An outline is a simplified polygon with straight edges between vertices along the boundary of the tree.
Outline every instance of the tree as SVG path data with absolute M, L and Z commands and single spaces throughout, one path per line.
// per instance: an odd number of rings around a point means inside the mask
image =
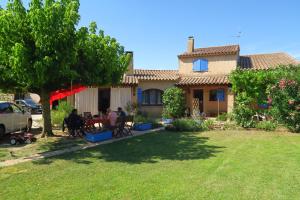
M 173 87 L 171 88 L 166 89 L 163 95 L 163 105 L 164 105 L 163 109 L 163 113 L 164 117 L 168 118 L 170 117 L 174 118 L 178 118 L 183 116 L 185 111 L 185 97 L 184 92 L 181 88 Z
M 0 9 L 0 88 L 8 90 L 18 90 L 34 92 L 40 95 L 43 111 L 44 126 L 43 133 L 47 135 L 52 135 L 50 108 L 49 100 L 51 92 L 60 89 L 69 87 L 71 82 L 88 86 L 90 85 L 117 84 L 126 70 L 130 58 L 124 52 L 124 48 L 113 38 L 104 35 L 103 30 L 96 34 L 97 28 L 96 23 L 91 23 L 90 29 L 84 27 L 77 29 L 76 28 L 80 18 L 79 11 L 79 0 L 31 0 L 28 11 L 23 5 L 21 0 L 10 0 L 7 5 L 6 9 Z

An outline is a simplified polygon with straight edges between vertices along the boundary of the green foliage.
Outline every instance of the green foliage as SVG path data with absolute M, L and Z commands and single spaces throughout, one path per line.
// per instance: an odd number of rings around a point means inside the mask
M 213 128 L 214 124 L 214 121 L 210 119 L 206 119 L 208 120 L 204 120 L 202 123 L 202 129 L 206 131 L 211 130 L 213 130 L 214 126 Z
M 151 123 L 154 129 L 155 128 L 162 127 L 162 124 L 161 124 L 159 119 L 151 118 L 144 115 L 137 115 L 135 116 L 134 117 L 134 123 L 138 123 L 136 124 L 143 123 Z
M 70 114 L 73 109 L 73 107 L 71 105 L 64 101 L 61 101 L 58 106 L 57 109 L 58 110 L 52 110 L 51 113 L 52 124 L 56 126 L 60 126 L 62 123 L 65 117 L 66 117 Z
M 164 104 L 163 111 L 163 117 L 166 118 L 179 118 L 183 116 L 184 116 L 185 108 L 185 96 L 184 92 L 181 88 L 173 87 L 171 88 L 166 89 L 163 95 L 163 106 Z
M 175 131 L 188 131 L 186 132 L 201 131 L 202 129 L 202 127 L 201 122 L 186 118 L 181 118 L 183 119 L 176 119 L 172 124 L 173 127 Z
M 277 126 L 277 123 L 270 121 L 261 121 L 257 123 L 256 126 L 257 129 L 261 129 L 267 131 L 272 131 L 276 130 Z
M 52 91 L 65 88 L 70 86 L 71 80 L 73 84 L 92 85 L 99 85 L 118 84 L 127 68 L 130 58 L 125 54 L 124 49 L 114 38 L 104 35 L 103 30 L 96 34 L 97 28 L 96 22 L 91 23 L 90 28 L 83 27 L 76 29 L 80 18 L 79 11 L 79 0 L 31 0 L 29 8 L 25 9 L 21 0 L 12 0 L 7 2 L 7 9 L 0 9 L 0 89 L 19 90 L 33 92 L 41 95 L 41 102 L 43 107 L 44 119 L 44 127 L 47 132 L 51 132 L 51 124 L 49 100 L 49 96 Z
M 254 114 L 264 115 L 265 111 L 262 109 L 258 109 L 257 106 L 259 104 L 268 104 L 268 89 L 272 86 L 277 84 L 279 80 L 283 77 L 289 78 L 293 77 L 300 72 L 300 66 L 294 66 L 290 65 L 288 66 L 281 66 L 273 69 L 267 70 L 237 70 L 231 73 L 230 77 L 230 81 L 232 84 L 232 91 L 236 94 L 234 110 L 233 111 L 233 116 L 238 125 L 245 127 L 255 127 L 256 123 L 253 119 Z M 297 79 L 299 80 L 299 75 Z
M 281 79 L 278 83 L 273 86 L 269 88 L 269 97 L 272 104 L 272 111 L 273 117 L 281 123 L 285 124 L 288 129 L 294 132 L 300 132 L 300 83 L 299 79 L 300 73 L 299 69 L 299 73 L 294 75 L 296 76 L 292 79 Z
M 149 118 L 146 116 L 141 115 L 138 115 L 134 116 L 134 122 L 137 123 L 149 123 Z
M 216 119 L 218 120 L 216 121 L 227 121 L 228 117 L 228 114 L 227 113 L 223 113 L 219 115 L 218 115 Z
M 127 102 L 127 103 L 125 107 L 126 112 L 129 114 L 131 114 L 136 115 L 138 110 L 138 104 L 133 102 L 129 102 L 131 101 Z

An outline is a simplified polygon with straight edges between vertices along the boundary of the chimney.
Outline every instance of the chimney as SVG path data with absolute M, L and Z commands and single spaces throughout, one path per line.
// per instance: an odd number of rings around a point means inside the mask
M 130 59 L 127 72 L 125 73 L 128 75 L 133 75 L 134 74 L 133 61 L 133 51 L 127 51 L 126 54 L 130 56 Z
M 188 39 L 187 52 L 190 53 L 194 52 L 194 37 L 192 36 L 191 35 Z

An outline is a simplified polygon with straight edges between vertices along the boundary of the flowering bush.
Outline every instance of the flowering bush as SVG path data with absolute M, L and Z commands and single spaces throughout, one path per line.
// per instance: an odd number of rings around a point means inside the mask
M 272 109 L 273 117 L 280 122 L 286 125 L 291 131 L 296 132 L 300 132 L 300 84 L 296 80 L 286 79 L 281 79 L 277 84 L 269 88 L 268 92 L 269 94 L 269 98 L 272 103 Z

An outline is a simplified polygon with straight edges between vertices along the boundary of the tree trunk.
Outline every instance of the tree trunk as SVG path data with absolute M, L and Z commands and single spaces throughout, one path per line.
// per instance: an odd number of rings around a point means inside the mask
M 51 121 L 50 101 L 50 93 L 43 89 L 41 91 L 41 102 L 42 106 L 43 126 L 43 130 L 42 137 L 51 136 L 53 136 Z

